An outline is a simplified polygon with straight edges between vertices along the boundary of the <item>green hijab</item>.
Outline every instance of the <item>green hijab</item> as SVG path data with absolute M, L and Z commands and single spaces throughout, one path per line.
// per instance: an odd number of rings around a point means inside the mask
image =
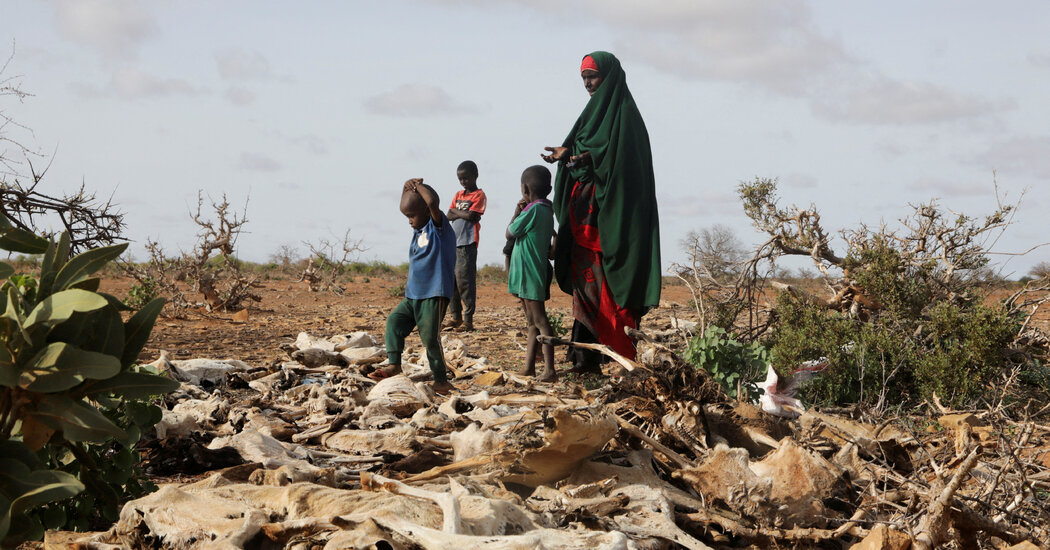
M 599 209 L 598 224 L 606 281 L 618 306 L 642 313 L 658 305 L 661 286 L 661 273 L 658 214 L 650 144 L 646 127 L 626 83 L 626 77 L 618 59 L 608 52 L 599 51 L 590 54 L 596 63 L 603 80 L 588 102 L 563 144 L 575 155 L 590 151 L 596 185 L 595 194 Z M 556 247 L 555 272 L 560 288 L 572 294 L 570 267 L 572 246 L 572 236 L 569 226 L 570 201 L 572 189 L 581 172 L 560 165 L 556 175 L 553 204 L 560 229 Z

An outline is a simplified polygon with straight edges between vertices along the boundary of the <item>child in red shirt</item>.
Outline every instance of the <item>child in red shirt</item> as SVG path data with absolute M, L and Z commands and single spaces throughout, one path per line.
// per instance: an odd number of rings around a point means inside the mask
M 473 318 L 476 306 L 476 274 L 477 252 L 480 229 L 480 218 L 484 214 L 487 203 L 486 194 L 477 186 L 478 172 L 477 164 L 467 159 L 457 167 L 457 177 L 463 189 L 455 194 L 447 214 L 456 235 L 456 256 L 455 275 L 456 283 L 449 307 L 450 320 L 447 326 L 453 328 L 463 325 L 463 331 L 474 331 Z

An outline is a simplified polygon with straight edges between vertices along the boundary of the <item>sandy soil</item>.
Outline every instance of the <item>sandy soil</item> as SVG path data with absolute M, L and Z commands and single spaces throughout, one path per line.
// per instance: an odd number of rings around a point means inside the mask
M 294 341 L 299 332 L 328 336 L 365 330 L 381 341 L 387 315 L 401 299 L 391 291 L 404 283 L 402 278 L 356 277 L 343 295 L 327 292 L 310 292 L 306 284 L 292 279 L 263 281 L 258 291 L 263 300 L 251 305 L 248 322 L 235 322 L 231 313 L 193 312 L 184 319 L 160 318 L 140 358 L 141 362 L 151 362 L 165 349 L 175 360 L 203 357 L 222 359 L 236 358 L 258 367 L 285 355 L 278 349 L 281 343 Z M 505 283 L 481 282 L 478 291 L 475 333 L 454 333 L 463 340 L 471 354 L 486 357 L 493 364 L 505 369 L 516 369 L 522 364 L 524 318 L 516 298 L 507 293 Z M 689 290 L 683 286 L 665 285 L 660 307 L 649 313 L 642 322 L 668 326 L 673 310 L 688 319 Z M 547 308 L 549 313 L 562 315 L 567 328 L 571 326 L 571 297 L 554 288 Z M 101 290 L 124 299 L 133 280 L 105 279 Z M 408 343 L 418 342 L 418 336 L 413 334 Z

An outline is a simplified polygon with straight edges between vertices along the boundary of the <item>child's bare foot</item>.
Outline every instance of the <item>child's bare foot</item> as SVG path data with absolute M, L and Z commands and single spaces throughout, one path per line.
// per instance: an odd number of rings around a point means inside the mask
M 444 382 L 436 382 L 432 383 L 431 387 L 437 394 L 445 396 L 449 395 L 453 391 L 457 389 L 450 383 L 446 381 Z
M 535 366 L 524 366 L 517 372 L 521 375 L 526 376 L 535 376 Z
M 474 332 L 475 328 L 472 322 L 468 321 L 462 326 L 461 331 L 464 332 Z
M 444 327 L 448 329 L 454 329 L 462 324 L 462 320 L 458 319 L 450 319 L 445 323 Z
M 369 374 L 368 373 L 368 378 L 378 381 L 398 375 L 402 373 L 401 365 L 387 365 L 387 366 L 378 368 Z
M 535 380 L 538 382 L 554 382 L 558 380 L 556 373 L 553 369 L 547 369 L 545 368 Z

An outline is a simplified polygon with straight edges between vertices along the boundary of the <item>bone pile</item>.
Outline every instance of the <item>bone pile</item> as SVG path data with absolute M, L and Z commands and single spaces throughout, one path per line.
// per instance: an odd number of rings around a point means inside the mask
M 154 365 L 183 383 L 180 390 L 166 397 L 155 440 L 144 443 L 145 470 L 161 482 L 159 491 L 125 504 L 118 522 L 105 532 L 73 536 L 79 548 L 283 548 L 304 549 L 389 548 L 399 549 L 538 548 L 618 549 L 776 547 L 930 548 L 948 543 L 961 548 L 1033 548 L 1050 546 L 1050 426 L 1010 420 L 1003 413 L 944 412 L 938 417 L 871 424 L 840 414 L 808 411 L 793 419 L 770 416 L 751 405 L 730 400 L 709 380 L 660 343 L 639 342 L 639 362 L 609 363 L 603 386 L 589 391 L 572 382 L 542 384 L 496 369 L 452 337 L 442 341 L 459 394 L 443 398 L 429 390 L 425 355 L 419 347 L 405 352 L 404 374 L 376 383 L 364 376 L 385 360 L 385 352 L 367 333 L 321 338 L 304 334 L 285 349 L 287 359 L 262 368 L 234 360 L 170 361 L 164 354 Z M 53 541 L 71 534 L 47 533 Z

